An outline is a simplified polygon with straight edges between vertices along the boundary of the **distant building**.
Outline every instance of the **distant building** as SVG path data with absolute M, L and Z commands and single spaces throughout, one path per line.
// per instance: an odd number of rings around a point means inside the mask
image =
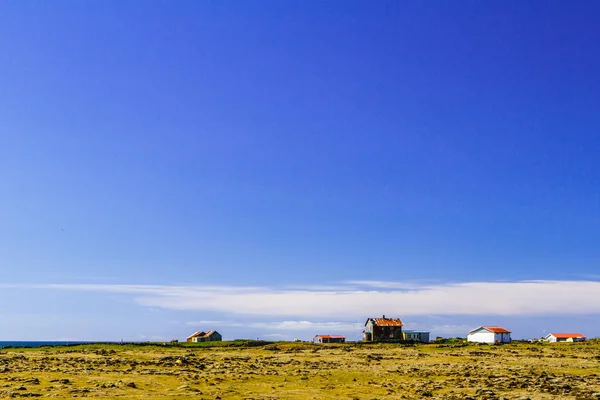
M 467 336 L 467 342 L 488 343 L 511 343 L 511 332 L 501 327 L 497 326 L 482 326 L 469 332 Z
M 316 335 L 313 340 L 314 343 L 345 343 L 346 339 L 345 336 L 339 335 Z
M 403 324 L 399 318 L 386 318 L 384 314 L 382 318 L 368 318 L 365 324 L 365 330 L 363 333 L 365 341 L 400 341 L 404 340 L 402 329 Z
M 204 336 L 206 333 L 207 332 L 199 331 L 194 333 L 188 337 L 187 337 L 186 341 L 188 342 L 192 342 L 194 341 L 193 339 L 195 338 Z
M 196 332 L 188 337 L 186 341 L 189 342 L 201 342 L 218 341 L 222 341 L 222 336 L 216 331 L 212 330 L 208 332 L 206 332 L 206 333 L 202 331 Z
M 556 342 L 581 342 L 586 340 L 586 338 L 583 334 L 579 333 L 549 333 L 544 339 L 549 342 L 555 343 Z
M 425 343 L 429 343 L 430 339 L 430 333 L 429 331 L 419 330 L 404 330 L 403 333 L 403 340 L 408 341 L 412 341 Z

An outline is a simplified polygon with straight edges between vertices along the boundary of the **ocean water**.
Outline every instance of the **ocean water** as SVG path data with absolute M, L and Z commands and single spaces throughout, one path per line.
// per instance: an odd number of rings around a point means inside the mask
M 0 341 L 0 349 L 6 347 L 30 347 L 53 346 L 60 346 L 82 344 L 91 343 L 93 342 L 80 342 L 74 341 L 76 342 L 58 341 Z

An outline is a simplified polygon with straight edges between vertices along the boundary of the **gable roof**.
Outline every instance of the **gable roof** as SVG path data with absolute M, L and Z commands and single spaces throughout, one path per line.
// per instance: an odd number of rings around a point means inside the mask
M 345 336 L 341 335 L 316 335 L 315 338 L 333 339 L 345 339 Z
M 557 338 L 563 339 L 574 338 L 580 338 L 584 339 L 587 337 L 580 333 L 551 333 L 545 337 L 553 336 Z
M 511 333 L 511 332 L 504 328 L 497 326 L 481 326 L 477 328 L 472 330 L 467 334 L 469 334 L 473 333 L 482 329 L 486 330 L 490 332 L 497 333 Z
M 379 326 L 392 326 L 399 327 L 403 326 L 403 324 L 399 318 L 370 318 L 367 322 L 367 324 L 369 320 L 372 320 L 374 325 Z
M 497 326 L 483 326 L 483 328 L 495 333 L 511 333 L 511 332 L 504 328 Z
M 200 337 L 206 335 L 206 333 L 202 331 L 198 331 L 192 334 L 193 335 L 188 336 L 188 339 L 196 337 Z

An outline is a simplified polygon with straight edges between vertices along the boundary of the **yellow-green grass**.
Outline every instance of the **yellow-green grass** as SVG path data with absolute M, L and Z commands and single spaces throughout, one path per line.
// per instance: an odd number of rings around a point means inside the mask
M 322 345 L 303 343 L 256 343 L 239 341 L 210 344 L 170 344 L 166 345 L 98 344 L 30 349 L 0 349 L 0 397 L 40 397 L 67 398 L 83 397 L 133 399 L 184 399 L 188 398 L 223 399 L 412 399 L 427 398 L 450 399 L 600 399 L 600 343 L 544 344 L 515 343 L 501 346 L 457 344 L 360 344 Z

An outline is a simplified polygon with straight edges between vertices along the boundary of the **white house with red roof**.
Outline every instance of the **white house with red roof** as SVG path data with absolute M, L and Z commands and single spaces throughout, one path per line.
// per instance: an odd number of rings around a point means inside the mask
M 551 343 L 560 342 L 581 342 L 586 340 L 586 336 L 580 333 L 550 333 L 543 339 Z
M 467 342 L 488 343 L 492 344 L 497 343 L 511 343 L 511 332 L 504 328 L 497 326 L 481 326 L 477 328 L 470 331 L 467 336 Z
M 339 335 L 316 335 L 313 340 L 314 343 L 345 343 L 346 339 L 345 336 Z

